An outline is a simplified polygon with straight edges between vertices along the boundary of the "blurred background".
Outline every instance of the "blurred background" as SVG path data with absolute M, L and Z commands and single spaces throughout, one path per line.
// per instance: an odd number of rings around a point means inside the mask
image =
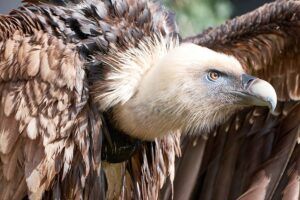
M 176 12 L 177 19 L 182 35 L 185 36 L 192 35 L 201 32 L 205 28 L 223 23 L 227 19 L 240 15 L 244 13 L 252 10 L 263 4 L 272 1 L 270 0 L 163 0 L 166 6 L 172 10 Z M 22 0 L 0 0 L 0 13 L 9 13 L 10 9 L 16 8 L 20 5 Z
M 272 2 L 272 0 L 164 0 L 166 3 L 166 5 L 176 12 L 177 17 L 177 21 L 179 25 L 181 32 L 182 36 L 188 36 L 196 34 L 200 32 L 204 29 L 211 26 L 215 26 L 220 24 L 229 19 L 242 14 L 250 11 L 268 2 Z

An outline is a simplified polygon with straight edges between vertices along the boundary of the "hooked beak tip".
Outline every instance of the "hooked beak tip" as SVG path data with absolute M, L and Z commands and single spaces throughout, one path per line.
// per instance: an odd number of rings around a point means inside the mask
M 270 99 L 268 101 L 269 104 L 268 105 L 269 109 L 273 112 L 276 108 L 277 102 L 274 101 Z
M 257 78 L 257 79 L 254 80 L 248 88 L 250 94 L 256 97 L 257 97 L 257 102 L 256 102 L 258 106 L 268 106 L 270 110 L 274 111 L 276 107 L 277 103 L 277 96 L 275 90 L 271 84 L 263 80 Z

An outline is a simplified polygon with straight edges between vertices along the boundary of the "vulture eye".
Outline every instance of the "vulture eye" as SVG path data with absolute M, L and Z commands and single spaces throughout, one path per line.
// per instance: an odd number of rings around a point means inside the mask
M 208 79 L 212 81 L 215 81 L 219 79 L 221 75 L 220 74 L 219 72 L 215 71 L 210 71 L 207 76 L 208 76 Z

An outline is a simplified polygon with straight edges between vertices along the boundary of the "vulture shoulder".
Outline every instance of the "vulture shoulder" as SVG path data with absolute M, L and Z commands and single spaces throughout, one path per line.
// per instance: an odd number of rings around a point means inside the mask
M 272 114 L 267 109 L 257 108 L 247 108 L 236 114 L 233 118 L 223 125 L 215 129 L 207 139 L 201 138 L 184 140 L 183 157 L 179 159 L 174 186 L 174 199 L 255 199 L 259 200 L 268 199 L 299 199 L 300 174 L 299 139 L 300 105 L 300 2 L 292 0 L 286 1 L 277 1 L 263 6 L 249 13 L 231 20 L 222 25 L 215 28 L 211 28 L 198 35 L 184 39 L 184 42 L 191 42 L 235 57 L 240 61 L 247 72 L 270 82 L 274 87 L 278 95 L 278 107 Z M 164 193 L 165 200 L 170 197 L 168 186 Z

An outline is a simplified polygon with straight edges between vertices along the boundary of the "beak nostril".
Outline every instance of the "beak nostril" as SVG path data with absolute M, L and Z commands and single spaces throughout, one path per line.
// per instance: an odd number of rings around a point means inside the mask
M 257 79 L 257 78 L 246 74 L 242 74 L 242 78 L 240 79 L 242 79 L 242 83 L 244 88 L 248 88 L 255 79 Z
M 249 85 L 252 84 L 250 83 L 254 81 L 254 79 L 249 79 L 251 80 L 247 80 L 249 81 L 245 84 Z

